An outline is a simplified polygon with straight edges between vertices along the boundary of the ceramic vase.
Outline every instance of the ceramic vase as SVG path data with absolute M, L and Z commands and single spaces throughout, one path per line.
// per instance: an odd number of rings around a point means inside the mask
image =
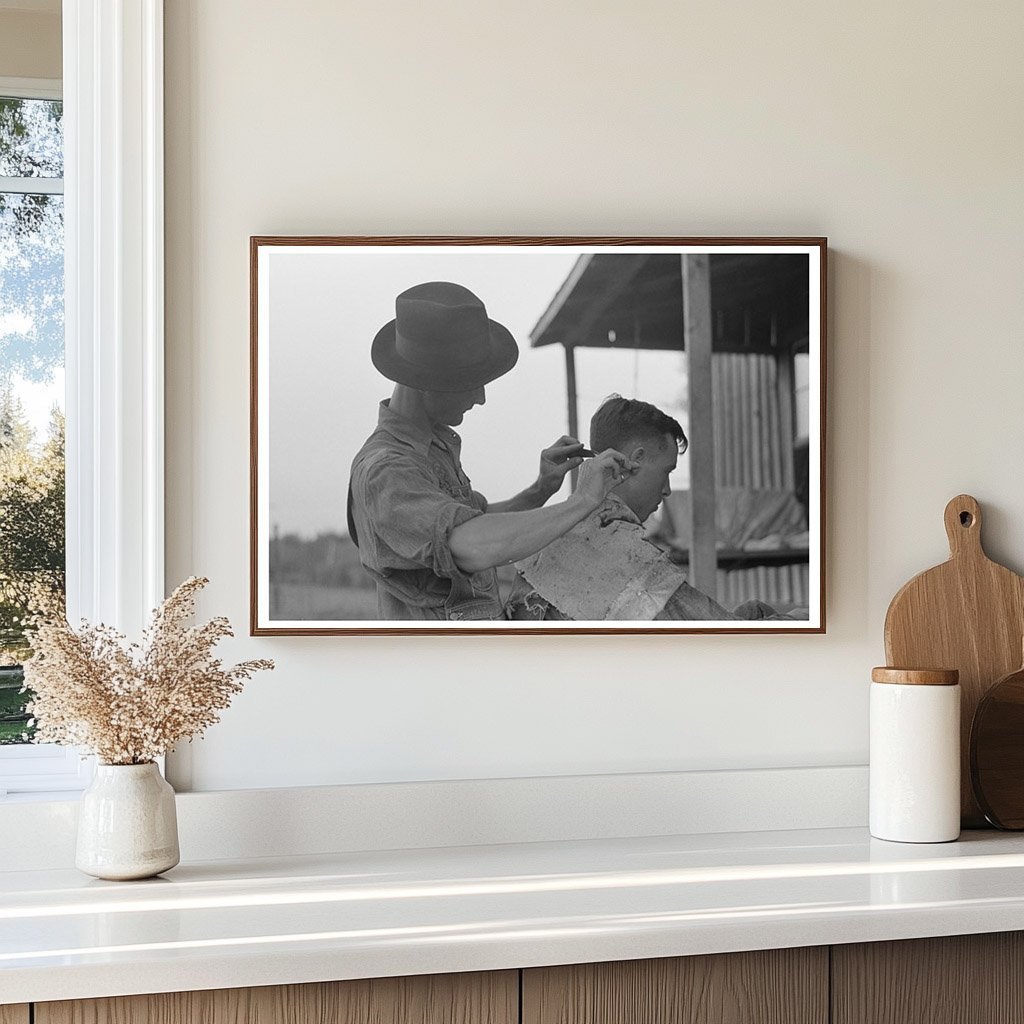
M 136 765 L 97 765 L 94 780 L 81 797 L 77 840 L 76 867 L 85 873 L 101 879 L 124 880 L 152 877 L 175 866 L 180 861 L 174 791 L 161 775 L 156 763 Z

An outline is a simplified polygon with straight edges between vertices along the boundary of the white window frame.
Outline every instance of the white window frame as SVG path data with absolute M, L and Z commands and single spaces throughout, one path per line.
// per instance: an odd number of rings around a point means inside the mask
M 61 100 L 63 96 L 62 81 L 58 79 L 19 77 L 8 77 L 0 76 L 0 96 L 18 98 L 48 100 Z
M 0 76 L 0 96 L 27 99 L 58 101 L 62 99 L 62 81 L 57 79 L 41 79 Z M 13 178 L 0 176 L 0 192 L 18 192 L 30 194 L 64 194 L 64 178 L 43 177 L 33 178 L 27 177 Z
M 164 596 L 164 441 L 163 0 L 63 0 L 63 67 L 65 199 L 66 534 L 68 618 L 110 623 L 131 636 L 139 636 L 150 611 Z M 0 748 L 0 793 L 67 795 L 86 786 L 94 766 L 71 749 L 29 745 Z M 42 82 L 20 79 L 29 88 Z

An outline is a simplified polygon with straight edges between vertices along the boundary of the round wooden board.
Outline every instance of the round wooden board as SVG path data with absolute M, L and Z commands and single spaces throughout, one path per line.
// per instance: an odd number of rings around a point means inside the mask
M 1001 829 L 1024 830 L 1024 667 L 995 683 L 980 701 L 972 725 L 970 743 L 970 774 L 974 795 L 988 821 Z

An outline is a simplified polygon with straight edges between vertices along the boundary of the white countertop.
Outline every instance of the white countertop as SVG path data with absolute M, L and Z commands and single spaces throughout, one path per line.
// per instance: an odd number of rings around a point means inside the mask
M 864 829 L 834 829 L 532 843 L 182 864 L 157 880 L 121 884 L 91 880 L 73 870 L 0 872 L 0 1003 L 492 969 L 1024 929 L 1024 835 L 968 831 L 956 844 L 902 845 L 871 840 Z

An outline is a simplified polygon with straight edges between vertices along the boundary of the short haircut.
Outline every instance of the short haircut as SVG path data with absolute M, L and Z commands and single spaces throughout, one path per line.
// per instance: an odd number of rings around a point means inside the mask
M 687 450 L 688 441 L 682 427 L 676 420 L 649 403 L 634 399 L 627 399 L 615 394 L 606 399 L 592 416 L 590 428 L 590 446 L 596 453 L 611 448 L 622 450 L 628 441 L 655 440 L 662 444 L 666 433 L 674 438 L 680 455 Z

